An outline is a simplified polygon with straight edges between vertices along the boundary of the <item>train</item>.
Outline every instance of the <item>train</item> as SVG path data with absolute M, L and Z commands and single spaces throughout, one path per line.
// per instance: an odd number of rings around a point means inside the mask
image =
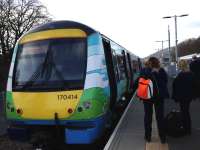
M 64 136 L 64 143 L 69 144 L 88 144 L 92 143 L 100 137 L 106 128 L 106 124 L 110 121 L 110 117 L 115 112 L 116 106 L 120 101 L 128 101 L 127 96 L 133 95 L 134 80 L 140 68 L 140 62 L 138 57 L 104 35 L 88 26 L 74 21 L 53 21 L 34 28 L 29 31 L 20 37 L 14 49 L 7 82 L 6 101 L 6 117 L 9 122 L 9 126 L 7 130 L 9 137 L 16 139 L 24 138 L 29 139 L 38 132 L 46 131 L 51 132 L 55 130 Z

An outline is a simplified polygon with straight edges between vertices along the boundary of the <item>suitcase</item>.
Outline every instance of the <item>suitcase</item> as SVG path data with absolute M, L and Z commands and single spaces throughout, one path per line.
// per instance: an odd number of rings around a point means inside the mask
M 167 115 L 164 120 L 165 122 L 165 129 L 166 135 L 174 137 L 181 137 L 185 135 L 186 133 L 186 131 L 183 124 L 183 121 L 181 112 L 177 110 L 174 110 L 169 113 Z

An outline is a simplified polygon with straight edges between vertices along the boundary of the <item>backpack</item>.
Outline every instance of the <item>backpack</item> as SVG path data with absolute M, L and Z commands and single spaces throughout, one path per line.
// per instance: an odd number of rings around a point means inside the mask
M 154 93 L 152 92 L 154 92 L 153 87 L 154 89 L 153 85 L 153 81 L 149 78 L 145 77 L 140 77 L 138 81 L 138 85 L 137 92 L 136 91 L 137 97 L 138 97 L 142 100 L 144 101 L 148 101 L 153 98 Z

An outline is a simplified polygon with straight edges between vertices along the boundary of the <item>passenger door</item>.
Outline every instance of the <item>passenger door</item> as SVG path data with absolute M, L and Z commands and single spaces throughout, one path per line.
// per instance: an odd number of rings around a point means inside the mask
M 106 61 L 107 70 L 108 74 L 110 89 L 110 106 L 111 110 L 113 109 L 117 99 L 117 79 L 116 75 L 117 71 L 116 73 L 117 70 L 113 69 L 115 68 L 113 58 L 113 53 L 111 48 L 110 41 L 104 38 L 103 39 L 103 44 L 104 50 Z

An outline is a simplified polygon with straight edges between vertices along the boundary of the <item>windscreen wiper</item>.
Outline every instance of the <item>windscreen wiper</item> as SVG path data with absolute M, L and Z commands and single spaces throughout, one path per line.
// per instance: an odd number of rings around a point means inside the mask
M 52 52 L 53 52 L 50 44 L 49 43 L 49 47 L 48 49 L 43 63 L 41 63 L 41 65 L 36 70 L 33 74 L 30 79 L 22 88 L 22 89 L 26 89 L 27 87 L 32 86 L 39 77 L 45 78 L 46 80 L 42 81 L 47 83 L 47 80 L 48 82 L 51 76 L 52 70 L 54 67 L 55 72 L 60 79 L 61 79 L 63 86 L 62 88 L 65 88 L 66 87 L 66 83 L 64 78 L 60 71 L 57 68 L 53 60 Z
M 46 63 L 49 56 L 49 52 L 50 44 L 49 44 L 45 58 L 43 64 L 42 62 L 30 78 L 29 81 L 26 82 L 22 88 L 22 89 L 26 89 L 28 86 L 32 86 L 35 82 L 40 76 L 42 74 L 42 70 L 44 70 L 45 66 Z
M 44 62 L 44 65 L 46 69 L 42 68 L 44 69 L 42 72 L 42 74 L 43 76 L 45 71 L 46 73 L 46 78 L 47 80 L 45 81 L 49 81 L 51 73 L 49 73 L 53 71 L 51 70 L 54 69 L 56 74 L 57 74 L 58 78 L 61 79 L 63 86 L 64 89 L 66 87 L 66 83 L 64 78 L 62 74 L 57 68 L 54 61 L 52 54 L 53 54 L 51 49 L 50 48 L 47 59 L 46 58 L 46 62 Z

